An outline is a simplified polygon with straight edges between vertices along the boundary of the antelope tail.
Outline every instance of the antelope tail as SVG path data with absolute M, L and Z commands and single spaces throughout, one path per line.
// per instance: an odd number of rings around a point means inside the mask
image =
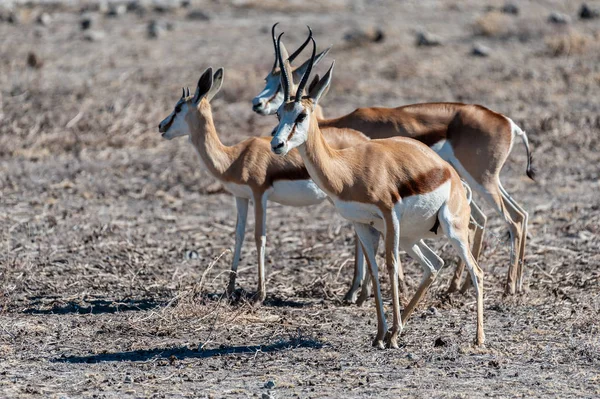
M 533 160 L 528 139 L 527 134 L 513 121 L 509 118 L 507 118 L 511 124 L 511 128 L 513 137 L 516 135 L 521 138 L 525 146 L 527 154 L 527 161 L 526 174 L 530 179 L 535 180 L 536 170 L 532 164 Z

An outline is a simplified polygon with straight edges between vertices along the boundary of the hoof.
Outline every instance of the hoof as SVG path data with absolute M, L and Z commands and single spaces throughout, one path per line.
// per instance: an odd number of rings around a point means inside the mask
M 352 304 L 357 303 L 357 298 L 358 296 L 356 291 L 353 291 L 351 290 L 344 296 L 343 301 L 348 304 Z
M 388 332 L 385 339 L 387 348 L 395 349 L 399 349 L 398 342 L 398 334 L 396 333 Z
M 383 340 L 381 339 L 375 338 L 372 344 L 373 347 L 380 349 L 385 349 L 385 346 Z

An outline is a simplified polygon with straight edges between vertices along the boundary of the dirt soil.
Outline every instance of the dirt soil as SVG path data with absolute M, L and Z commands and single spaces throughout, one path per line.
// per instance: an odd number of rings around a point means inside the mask
M 7 22 L 8 8 L 0 12 L 0 50 L 0 398 L 179 398 L 306 397 L 321 398 L 598 397 L 600 393 L 600 184 L 600 19 L 579 20 L 579 2 L 545 1 L 517 2 L 519 15 L 500 13 L 502 1 L 289 1 L 192 1 L 190 8 L 144 6 L 110 18 L 96 2 L 66 2 L 15 8 L 18 23 Z M 481 262 L 485 274 L 485 348 L 472 346 L 475 330 L 474 294 L 444 296 L 457 256 L 444 240 L 433 244 L 448 264 L 401 335 L 401 350 L 377 350 L 370 345 L 377 326 L 372 300 L 360 308 L 341 301 L 352 277 L 353 235 L 349 225 L 327 203 L 307 209 L 270 205 L 268 216 L 268 297 L 263 307 L 253 308 L 246 299 L 256 290 L 256 254 L 250 221 L 237 285 L 248 293 L 234 304 L 222 298 L 232 257 L 235 217 L 233 198 L 201 168 L 195 152 L 186 139 L 164 141 L 156 125 L 171 112 L 183 86 L 193 86 L 206 66 L 225 67 L 224 89 L 213 101 L 215 121 L 224 143 L 232 144 L 250 135 L 268 135 L 277 119 L 253 114 L 250 101 L 260 90 L 274 59 L 268 29 L 278 20 L 291 49 L 302 41 L 309 23 L 320 47 L 335 46 L 318 71 L 337 61 L 332 87 L 323 103 L 327 116 L 341 115 L 359 106 L 391 106 L 430 101 L 477 102 L 513 118 L 529 135 L 538 172 L 535 183 L 526 177 L 524 145 L 517 142 L 501 176 L 505 188 L 530 212 L 524 295 L 502 296 L 509 258 L 508 232 L 497 214 L 484 205 L 489 221 Z M 443 45 L 416 47 L 414 33 L 422 29 L 440 37 Z M 403 253 L 402 260 L 412 290 L 420 280 L 421 269 Z M 554 24 L 546 21 L 552 10 L 570 15 L 570 24 Z M 92 35 L 80 29 L 81 7 L 92 17 Z M 489 57 L 471 56 L 475 43 L 489 47 Z M 148 23 L 157 20 L 159 38 L 148 38 Z M 187 18 L 191 10 L 203 10 L 209 20 Z M 383 41 L 369 41 L 369 31 L 382 29 Z M 389 311 L 388 283 L 382 278 Z M 598 0 L 587 4 L 600 10 Z

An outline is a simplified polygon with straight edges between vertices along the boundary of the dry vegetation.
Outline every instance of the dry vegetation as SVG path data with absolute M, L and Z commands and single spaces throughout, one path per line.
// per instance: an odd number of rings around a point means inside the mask
M 600 141 L 600 61 L 597 49 L 600 20 L 578 21 L 578 3 L 553 1 L 518 2 L 520 14 L 507 16 L 518 33 L 503 33 L 503 25 L 490 20 L 489 5 L 497 9 L 503 3 L 468 0 L 445 8 L 429 2 L 381 2 L 341 1 L 328 4 L 336 12 L 313 11 L 302 2 L 292 1 L 292 13 L 280 2 L 191 2 L 191 8 L 133 10 L 110 18 L 90 0 L 77 5 L 19 7 L 20 24 L 0 21 L 0 398 L 260 397 L 268 392 L 277 398 L 298 397 L 599 397 L 600 243 L 599 157 Z M 311 24 L 320 47 L 335 45 L 329 58 L 337 61 L 333 85 L 324 103 L 326 115 L 337 116 L 363 105 L 395 106 L 415 102 L 447 100 L 480 103 L 510 116 L 529 133 L 539 177 L 535 183 L 525 177 L 525 153 L 517 143 L 503 171 L 503 186 L 530 211 L 525 294 L 510 299 L 501 296 L 509 254 L 505 227 L 491 210 L 481 263 L 485 273 L 486 348 L 472 347 L 475 323 L 473 295 L 443 296 L 456 255 L 445 242 L 434 244 L 448 265 L 401 336 L 402 349 L 381 351 L 368 346 L 376 327 L 372 302 L 360 309 L 340 301 L 351 279 L 353 238 L 350 227 L 327 203 L 307 210 L 271 205 L 268 218 L 268 297 L 265 306 L 253 309 L 244 299 L 256 288 L 255 249 L 249 232 L 238 279 L 241 300 L 231 303 L 222 299 L 231 258 L 235 218 L 232 198 L 202 170 L 187 140 L 162 141 L 155 126 L 170 112 L 183 86 L 193 86 L 206 66 L 226 67 L 224 89 L 214 102 L 215 121 L 226 144 L 271 131 L 276 119 L 256 116 L 249 106 L 273 60 L 268 29 L 279 20 L 292 47 L 304 40 L 305 24 Z M 348 45 L 345 33 L 375 27 L 385 32 L 383 42 Z M 413 33 L 419 29 L 431 30 L 444 39 L 440 47 L 415 47 Z M 94 20 L 90 29 L 104 32 L 104 38 L 90 40 L 80 28 L 83 3 Z M 545 18 L 554 9 L 574 16 L 569 27 L 549 24 Z M 411 288 L 420 280 L 420 269 L 403 254 Z M 475 40 L 493 49 L 489 57 L 469 57 L 469 51 Z M 172 26 L 153 39 L 147 38 L 147 25 L 152 20 Z M 209 21 L 187 19 L 192 8 L 207 12 Z M 44 11 L 52 17 L 49 24 L 36 23 Z M 480 35 L 473 34 L 473 21 L 482 26 Z

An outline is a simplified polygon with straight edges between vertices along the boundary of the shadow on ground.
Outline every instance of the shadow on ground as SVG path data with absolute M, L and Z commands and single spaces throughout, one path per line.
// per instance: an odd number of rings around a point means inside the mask
M 30 314 L 100 314 L 121 312 L 128 311 L 143 311 L 166 305 L 167 301 L 162 300 L 150 299 L 130 299 L 121 301 L 115 300 L 106 300 L 102 299 L 94 300 L 88 300 L 84 302 L 77 302 L 71 301 L 64 303 L 60 303 L 54 304 L 50 309 L 39 309 L 35 307 L 31 307 L 23 311 L 23 313 Z
M 67 356 L 51 360 L 54 362 L 73 363 L 89 363 L 108 362 L 131 361 L 135 362 L 153 359 L 168 359 L 207 358 L 232 354 L 238 354 L 262 352 L 264 353 L 284 351 L 285 350 L 302 348 L 319 349 L 324 345 L 314 339 L 304 338 L 295 338 L 297 339 L 284 340 L 268 345 L 240 346 L 223 346 L 217 349 L 199 350 L 192 350 L 187 347 L 182 347 L 166 349 L 162 348 L 124 352 L 109 353 L 86 356 Z

